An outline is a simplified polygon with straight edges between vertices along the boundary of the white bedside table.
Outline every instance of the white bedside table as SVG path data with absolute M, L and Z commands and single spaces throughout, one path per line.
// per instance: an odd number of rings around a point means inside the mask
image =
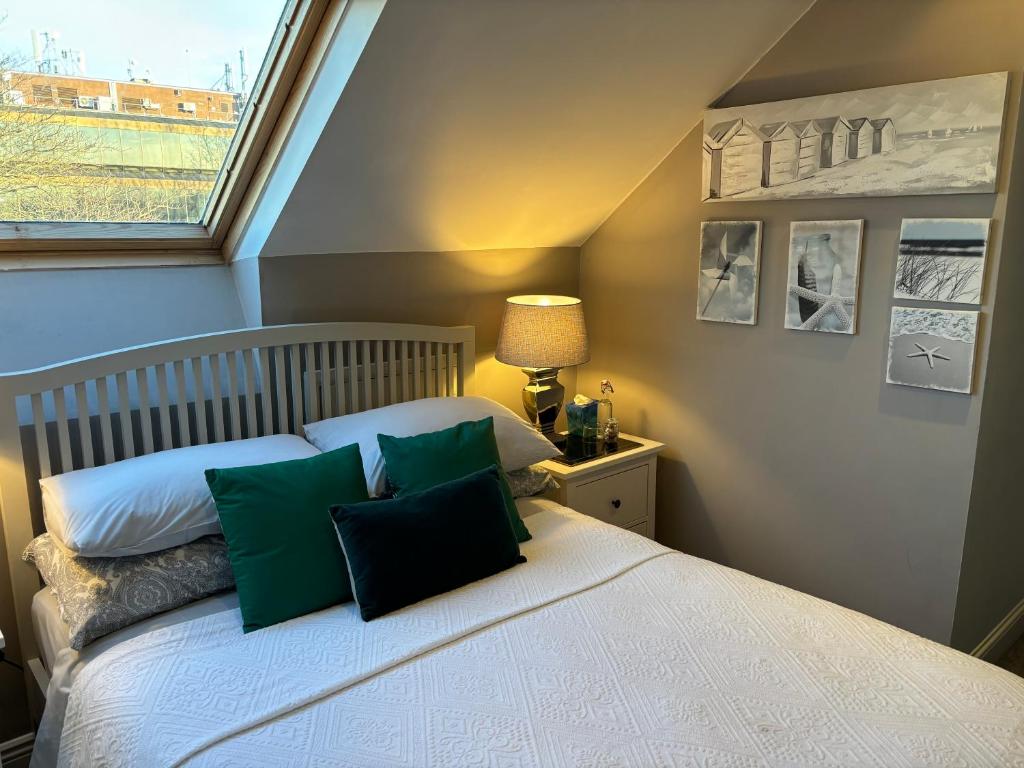
M 640 444 L 640 447 L 625 450 L 570 466 L 551 460 L 542 462 L 541 466 L 552 474 L 561 487 L 549 493 L 548 497 L 563 505 L 590 516 L 653 538 L 655 530 L 656 455 L 665 447 L 662 443 L 621 433 L 620 437 Z

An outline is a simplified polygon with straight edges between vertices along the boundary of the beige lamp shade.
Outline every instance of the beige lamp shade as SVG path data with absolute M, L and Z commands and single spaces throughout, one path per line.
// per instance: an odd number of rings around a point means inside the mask
M 581 299 L 566 296 L 524 295 L 507 298 L 496 350 L 496 359 L 501 362 L 523 368 L 560 368 L 584 364 L 591 358 Z

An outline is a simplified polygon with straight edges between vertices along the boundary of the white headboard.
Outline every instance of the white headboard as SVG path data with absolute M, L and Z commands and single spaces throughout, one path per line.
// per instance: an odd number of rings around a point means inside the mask
M 431 396 L 462 396 L 474 375 L 474 328 L 374 323 L 326 323 L 264 327 L 210 334 L 130 348 L 22 372 L 0 375 L 0 505 L 18 626 L 18 638 L 7 638 L 9 654 L 24 661 L 37 655 L 30 614 L 32 596 L 41 586 L 35 569 L 21 561 L 21 553 L 32 538 L 42 532 L 38 480 L 49 475 L 172 448 L 280 433 L 301 434 L 304 422 Z

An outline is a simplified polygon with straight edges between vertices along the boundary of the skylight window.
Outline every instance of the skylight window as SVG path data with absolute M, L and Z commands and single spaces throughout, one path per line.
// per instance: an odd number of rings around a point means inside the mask
M 259 96 L 261 64 L 283 37 L 276 34 L 286 0 L 172 0 L 160 3 L 119 0 L 84 3 L 79 0 L 0 0 L 0 222 L 92 222 L 182 224 L 202 224 L 237 130 L 251 115 L 250 102 Z

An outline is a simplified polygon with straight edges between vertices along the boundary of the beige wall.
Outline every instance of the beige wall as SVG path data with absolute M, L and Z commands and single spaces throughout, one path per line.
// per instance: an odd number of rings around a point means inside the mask
M 260 256 L 383 251 L 428 252 L 579 245 L 651 167 L 664 157 L 706 103 L 734 81 L 810 6 L 812 0 L 701 0 L 389 0 L 366 47 L 266 243 Z
M 383 253 L 291 256 L 259 259 L 263 322 L 267 324 L 350 320 L 423 323 L 443 325 L 470 324 L 476 327 L 477 360 L 475 390 L 521 413 L 521 390 L 527 381 L 521 370 L 495 362 L 493 356 L 505 297 L 521 293 L 577 294 L 579 289 L 579 251 L 574 247 L 431 253 Z M 575 370 L 567 369 L 559 376 L 569 396 L 575 392 Z
M 1019 409 L 1024 379 L 1024 357 L 1020 352 L 1024 329 L 1024 314 L 1019 310 L 1024 297 L 1024 219 L 1020 214 L 1024 209 L 1024 140 L 1017 138 L 1003 219 L 1003 258 L 999 270 L 994 311 L 991 316 L 991 340 L 973 484 L 953 630 L 953 645 L 960 648 L 975 648 L 990 630 L 1024 598 L 1024 486 L 1019 477 L 1024 457 L 1024 430 Z M 1024 132 L 1024 103 L 1018 108 L 1018 124 Z
M 700 130 L 698 125 L 583 247 L 580 288 L 591 326 L 595 358 L 580 371 L 581 388 L 592 389 L 599 377 L 610 376 L 617 386 L 616 407 L 626 431 L 635 430 L 669 444 L 659 471 L 658 537 L 669 544 L 858 609 L 943 642 L 950 642 L 973 477 L 994 296 L 1021 290 L 1003 283 L 1001 252 L 1012 262 L 1020 253 L 1019 228 L 1005 229 L 1010 154 L 1005 152 L 998 195 L 986 195 L 700 204 Z M 718 105 L 727 106 L 999 70 L 1013 70 L 1005 147 L 1012 151 L 1024 57 L 1024 5 L 1009 0 L 912 2 L 821 0 Z M 885 385 L 884 372 L 897 238 L 902 216 L 995 216 L 977 393 L 972 397 Z M 791 220 L 866 219 L 858 334 L 848 338 L 783 330 L 788 230 Z M 711 218 L 764 220 L 759 324 L 753 328 L 695 321 L 699 221 Z M 1000 375 L 1005 391 L 1013 371 Z M 1002 244 L 1004 231 L 1019 239 Z M 975 638 L 977 627 L 957 638 Z

